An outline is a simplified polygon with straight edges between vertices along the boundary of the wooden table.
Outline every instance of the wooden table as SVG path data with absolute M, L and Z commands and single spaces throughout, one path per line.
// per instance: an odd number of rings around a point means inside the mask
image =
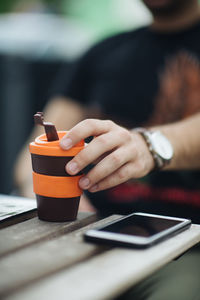
M 104 219 L 98 220 L 96 214 L 86 213 L 79 213 L 77 220 L 73 222 L 61 223 L 50 223 L 41 221 L 32 215 L 26 220 L 19 218 L 18 222 L 0 230 L 0 298 L 12 300 L 38 300 L 42 299 L 55 300 L 59 299 L 80 300 L 112 299 L 125 291 L 130 287 L 147 277 L 200 241 L 200 225 L 194 225 L 188 230 L 158 245 L 146 250 L 138 250 L 118 248 L 110 248 L 106 246 L 100 246 L 84 242 L 83 239 L 83 233 L 87 230 L 101 224 L 120 217 L 116 215 Z

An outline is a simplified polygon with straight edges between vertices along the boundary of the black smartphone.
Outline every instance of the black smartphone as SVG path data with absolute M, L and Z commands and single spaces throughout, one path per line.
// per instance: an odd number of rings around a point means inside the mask
M 191 220 L 187 219 L 172 217 L 143 213 L 134 213 L 107 224 L 101 227 L 87 231 L 84 235 L 84 240 L 98 243 L 102 243 L 111 245 L 115 245 L 128 247 L 141 248 L 145 248 L 149 247 L 186 229 L 190 227 L 191 223 Z

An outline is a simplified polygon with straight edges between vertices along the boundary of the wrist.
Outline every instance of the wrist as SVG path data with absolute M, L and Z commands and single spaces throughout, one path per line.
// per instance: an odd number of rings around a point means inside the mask
M 167 166 L 171 161 L 173 157 L 174 152 L 173 147 L 171 143 L 167 137 L 159 130 L 148 130 L 144 128 L 135 128 L 134 130 L 140 134 L 143 138 L 153 159 L 154 163 L 154 170 L 160 170 Z

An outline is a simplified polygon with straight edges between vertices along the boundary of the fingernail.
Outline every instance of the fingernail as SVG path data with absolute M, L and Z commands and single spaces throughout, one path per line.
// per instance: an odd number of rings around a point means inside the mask
M 90 184 L 90 180 L 86 177 L 84 177 L 80 179 L 79 184 L 82 189 L 87 189 L 88 188 Z
M 98 185 L 96 184 L 90 188 L 89 191 L 92 192 L 96 192 L 98 189 Z
M 62 149 L 67 150 L 71 148 L 72 146 L 72 140 L 69 138 L 65 138 L 67 139 L 61 139 L 60 144 L 61 148 L 64 148 Z
M 78 166 L 76 162 L 69 162 L 67 165 L 67 170 L 71 172 L 72 173 L 76 173 L 78 170 Z

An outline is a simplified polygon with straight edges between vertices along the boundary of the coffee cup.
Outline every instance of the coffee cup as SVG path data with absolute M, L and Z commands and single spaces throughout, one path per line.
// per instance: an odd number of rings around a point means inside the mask
M 59 141 L 67 132 L 65 131 L 58 131 L 59 140 L 54 141 L 47 141 L 46 133 L 36 138 L 34 142 L 30 143 L 29 148 L 31 154 L 33 174 L 33 189 L 36 196 L 39 219 L 47 221 L 58 222 L 72 221 L 76 219 L 79 205 L 80 198 L 82 191 L 78 183 L 83 174 L 80 173 L 74 176 L 67 173 L 65 169 L 66 164 L 79 152 L 84 148 L 84 142 L 83 140 L 70 149 L 68 150 L 63 150 L 59 145 Z

